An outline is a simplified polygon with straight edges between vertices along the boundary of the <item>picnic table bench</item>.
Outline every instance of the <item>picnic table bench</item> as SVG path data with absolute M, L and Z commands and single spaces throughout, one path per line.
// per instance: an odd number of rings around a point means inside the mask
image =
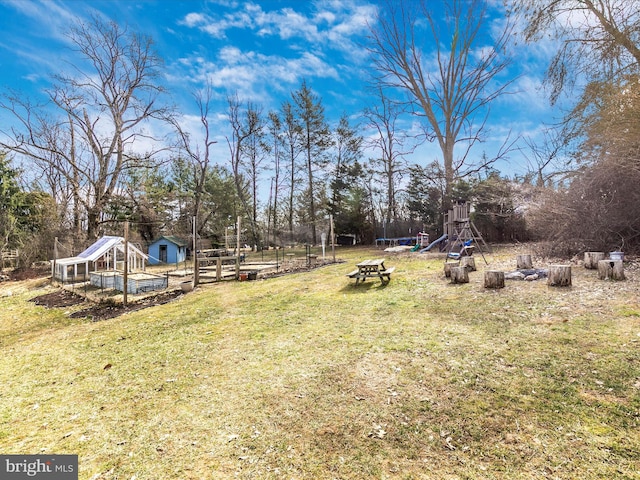
M 386 268 L 384 265 L 384 259 L 375 259 L 373 260 L 366 260 L 357 264 L 357 269 L 347 274 L 348 277 L 356 279 L 356 286 L 360 281 L 364 282 L 368 278 L 378 277 L 383 285 L 390 281 L 391 274 L 395 269 L 395 267 Z

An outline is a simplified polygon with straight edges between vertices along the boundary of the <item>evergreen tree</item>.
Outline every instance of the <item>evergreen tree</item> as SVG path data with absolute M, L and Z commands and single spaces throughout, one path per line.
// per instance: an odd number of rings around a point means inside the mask
M 327 164 L 327 153 L 333 143 L 329 127 L 325 119 L 324 110 L 321 99 L 310 90 L 305 81 L 303 81 L 301 88 L 292 95 L 294 100 L 296 117 L 300 127 L 302 148 L 304 153 L 307 182 L 308 216 L 311 229 L 312 244 L 317 244 L 317 232 L 318 188 L 316 183 L 320 181 L 317 177 Z
M 339 219 L 343 206 L 344 199 L 349 193 L 349 189 L 356 188 L 359 177 L 362 173 L 362 169 L 359 163 L 362 153 L 362 147 L 363 139 L 349 124 L 347 116 L 343 114 L 340 119 L 334 134 L 335 144 L 335 153 L 333 171 L 333 177 L 330 182 L 331 194 L 331 199 L 329 205 L 329 213 L 333 215 L 337 225 L 340 221 Z
M 434 162 L 425 168 L 418 165 L 410 166 L 409 173 L 409 182 L 407 188 L 407 208 L 411 219 L 420 221 L 422 224 L 422 230 L 438 235 L 442 234 L 442 206 L 444 191 L 444 175 L 438 163 Z

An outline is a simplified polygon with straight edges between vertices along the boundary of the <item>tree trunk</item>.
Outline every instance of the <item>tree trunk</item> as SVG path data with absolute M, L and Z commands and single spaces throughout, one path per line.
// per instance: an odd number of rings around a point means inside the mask
M 533 267 L 532 260 L 532 256 L 529 254 L 525 254 L 521 255 L 517 255 L 516 259 L 517 265 L 517 269 L 532 269 Z
M 485 271 L 484 276 L 484 288 L 490 288 L 495 289 L 504 288 L 505 282 L 504 272 L 500 271 Z
M 598 268 L 598 262 L 604 259 L 605 255 L 604 252 L 584 252 L 584 264 L 585 268 L 590 269 L 594 269 Z
M 451 270 L 454 266 L 455 267 L 459 266 L 459 262 L 448 262 L 444 264 L 444 273 L 446 278 L 450 278 L 451 276 Z
M 463 266 L 451 267 L 451 283 L 457 284 L 460 283 L 469 283 L 469 278 L 467 269 Z
M 309 153 L 308 165 L 309 173 L 308 171 L 309 185 L 310 204 L 309 205 L 310 209 L 309 213 L 311 221 L 311 228 L 312 244 L 317 245 L 316 215 L 316 207 L 314 195 L 315 195 L 313 173 L 310 154 Z
M 571 265 L 550 265 L 549 272 L 548 280 L 547 284 L 550 286 L 571 286 Z
M 468 271 L 476 271 L 475 258 L 472 256 L 468 256 L 466 257 L 461 257 L 460 260 L 460 266 L 466 267 Z
M 99 226 L 99 213 L 92 209 L 87 212 L 87 240 L 96 240 L 97 238 Z
M 599 279 L 604 280 L 624 280 L 625 278 L 622 260 L 599 260 L 597 266 Z
M 440 144 L 443 155 L 443 162 L 445 177 L 445 194 L 442 203 L 443 212 L 445 212 L 452 208 L 452 195 L 454 180 L 453 155 L 454 155 L 453 147 L 454 146 L 443 140 Z M 449 140 L 447 136 L 447 140 Z

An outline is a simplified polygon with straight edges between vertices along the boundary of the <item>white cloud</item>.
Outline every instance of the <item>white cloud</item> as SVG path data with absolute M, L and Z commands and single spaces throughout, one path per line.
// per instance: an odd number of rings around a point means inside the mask
M 289 8 L 265 11 L 261 5 L 252 2 L 244 3 L 240 9 L 232 9 L 224 14 L 215 17 L 193 12 L 188 14 L 178 23 L 193 28 L 198 28 L 217 39 L 226 38 L 228 30 L 235 28 L 252 30 L 261 37 L 275 36 L 284 41 L 297 39 L 324 48 L 342 50 L 349 53 L 353 52 L 353 37 L 359 37 L 366 33 L 369 23 L 374 20 L 377 10 L 376 6 L 371 4 L 358 4 L 347 1 L 329 1 L 317 3 L 315 12 L 308 14 Z
M 315 23 L 319 24 L 323 23 L 332 24 L 335 22 L 336 18 L 336 14 L 330 11 L 328 11 L 324 10 L 319 12 L 314 15 L 314 19 Z
M 300 37 L 311 42 L 318 42 L 321 37 L 318 31 L 317 25 L 309 18 L 288 8 L 278 13 L 272 15 L 269 19 L 273 25 L 277 28 L 280 38 L 286 40 L 295 37 Z
M 192 28 L 207 23 L 207 18 L 202 14 L 193 12 L 186 15 L 183 20 L 179 23 Z
M 297 87 L 301 79 L 312 75 L 316 77 L 338 79 L 338 71 L 314 53 L 306 52 L 295 58 L 286 58 L 279 56 L 269 56 L 254 51 L 244 52 L 236 47 L 228 46 L 221 49 L 220 53 L 215 61 L 208 60 L 200 56 L 180 59 L 180 64 L 188 69 L 186 76 L 197 85 L 208 82 L 217 90 L 228 92 L 239 91 L 243 98 L 266 102 L 278 91 L 288 91 L 293 87 Z
M 253 53 L 245 54 L 238 48 L 234 46 L 225 46 L 220 50 L 219 55 L 219 59 L 223 62 L 231 64 L 238 64 L 242 62 L 242 60 L 255 55 L 251 54 Z

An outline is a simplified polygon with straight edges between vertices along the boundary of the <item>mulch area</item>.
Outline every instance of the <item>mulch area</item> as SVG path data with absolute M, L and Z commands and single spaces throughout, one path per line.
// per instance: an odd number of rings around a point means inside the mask
M 85 302 L 85 298 L 72 292 L 62 289 L 54 292 L 32 298 L 30 301 L 38 305 L 44 306 L 48 308 L 62 308 L 77 305 Z
M 126 305 L 119 303 L 106 302 L 96 303 L 89 302 L 83 297 L 67 290 L 62 289 L 55 292 L 39 296 L 31 299 L 32 302 L 50 308 L 62 308 L 86 303 L 91 305 L 90 307 L 74 312 L 68 316 L 72 318 L 89 318 L 93 321 L 99 321 L 114 318 L 129 312 L 135 311 L 150 307 L 167 303 L 184 294 L 182 291 L 170 291 L 147 297 L 135 302 L 130 302 Z

